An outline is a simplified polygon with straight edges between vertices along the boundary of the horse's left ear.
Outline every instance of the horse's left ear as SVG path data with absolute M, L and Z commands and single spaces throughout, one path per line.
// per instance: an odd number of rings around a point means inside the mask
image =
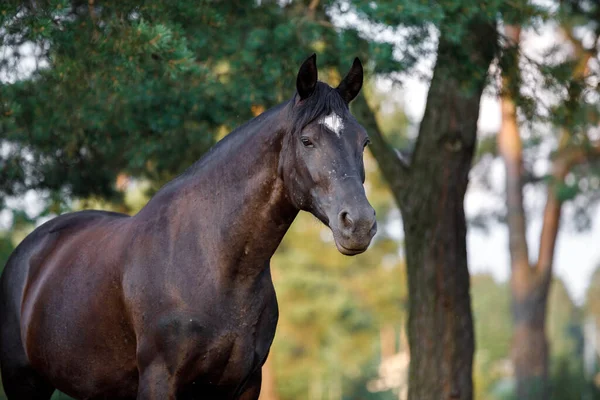
M 299 70 L 297 77 L 296 83 L 297 87 L 297 91 L 299 95 L 301 100 L 308 98 L 314 91 L 317 85 L 318 73 L 316 63 L 316 54 L 313 53 L 309 58 L 304 61 Z
M 341 82 L 336 89 L 338 92 L 347 103 L 349 103 L 357 96 L 361 89 L 363 84 L 363 68 L 361 63 L 358 57 L 356 57 L 350 70 L 343 80 Z

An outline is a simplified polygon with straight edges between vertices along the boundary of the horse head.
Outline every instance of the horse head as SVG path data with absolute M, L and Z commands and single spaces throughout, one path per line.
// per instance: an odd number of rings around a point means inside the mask
M 363 70 L 360 60 L 356 58 L 350 70 L 338 86 L 334 88 L 318 80 L 316 56 L 312 55 L 300 67 L 296 81 L 297 92 L 290 105 L 290 134 L 285 137 L 280 163 L 280 171 L 290 199 L 297 208 L 311 213 L 331 229 L 338 250 L 344 255 L 355 255 L 366 251 L 377 229 L 375 212 L 367 199 L 364 188 L 365 174 L 363 159 L 364 150 L 369 142 L 367 132 L 350 113 L 349 104 L 358 94 L 363 84 Z

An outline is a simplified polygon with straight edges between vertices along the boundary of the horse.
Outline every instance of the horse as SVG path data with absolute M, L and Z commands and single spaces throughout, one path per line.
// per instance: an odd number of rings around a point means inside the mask
M 366 130 L 350 115 L 349 104 L 360 92 L 363 82 L 363 67 L 358 57 L 336 89 L 319 80 L 315 53 L 300 65 L 292 98 L 272 108 L 234 130 L 179 176 L 162 187 L 137 214 L 132 216 L 105 211 L 87 210 L 61 215 L 39 226 L 21 242 L 11 255 L 0 279 L 0 368 L 5 391 L 10 400 L 48 400 L 56 389 L 78 399 L 135 399 L 140 400 L 207 399 L 257 400 L 260 392 L 262 369 L 274 337 L 279 314 L 269 261 L 300 210 L 309 212 L 331 229 L 338 251 L 347 256 L 365 252 L 377 230 L 375 212 L 365 195 L 363 153 L 369 139 Z

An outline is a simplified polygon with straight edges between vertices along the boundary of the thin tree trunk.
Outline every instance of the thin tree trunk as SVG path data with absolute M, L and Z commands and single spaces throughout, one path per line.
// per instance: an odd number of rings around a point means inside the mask
M 391 357 L 395 355 L 396 351 L 396 338 L 394 326 L 390 324 L 380 327 L 381 358 L 382 362 L 386 359 Z
M 540 275 L 530 266 L 528 248 L 526 238 L 526 219 L 523 204 L 522 182 L 523 178 L 522 144 L 517 119 L 517 109 L 510 91 L 519 89 L 510 87 L 513 83 L 506 68 L 503 75 L 503 93 L 501 100 L 502 123 L 498 138 L 498 146 L 505 163 L 506 177 L 506 190 L 507 220 L 509 232 L 509 244 L 511 263 L 511 285 L 512 315 L 514 327 L 511 355 L 517 385 L 516 394 L 519 399 L 546 398 L 547 393 L 548 355 L 548 346 L 545 334 L 545 317 L 550 278 L 547 274 Z M 509 68 L 518 68 L 518 46 L 520 38 L 520 26 L 506 26 L 506 35 L 508 42 L 505 59 Z
M 262 368 L 262 382 L 260 395 L 259 400 L 279 400 L 279 397 L 276 384 L 276 380 L 273 367 L 272 354 L 270 354 Z
M 511 288 L 512 314 L 514 329 L 511 354 L 516 382 L 516 394 L 518 399 L 548 399 L 548 370 L 549 348 L 545 332 L 547 302 L 552 279 L 553 259 L 559 227 L 562 204 L 556 193 L 557 185 L 563 182 L 573 165 L 585 161 L 589 155 L 595 153 L 596 147 L 592 146 L 587 150 L 580 148 L 570 149 L 566 147 L 567 131 L 563 132 L 558 154 L 552 165 L 552 180 L 548 185 L 537 263 L 531 265 L 526 237 L 526 217 L 523 205 L 523 175 L 522 144 L 517 119 L 517 109 L 512 96 L 519 89 L 514 86 L 513 75 L 519 71 L 518 49 L 520 38 L 520 27 L 506 25 L 507 48 L 504 62 L 503 81 L 503 93 L 501 99 L 502 123 L 498 138 L 498 146 L 505 163 L 506 175 L 506 197 L 510 255 L 511 259 Z M 586 75 L 589 54 L 581 57 L 573 73 L 574 79 L 581 79 Z M 579 93 L 571 93 L 575 100 Z
M 447 42 L 442 27 L 438 49 L 438 56 L 429 92 L 424 116 L 410 166 L 405 165 L 380 134 L 373 116 L 362 98 L 355 102 L 355 114 L 370 134 L 372 143 L 371 149 L 401 209 L 405 234 L 409 292 L 408 336 L 411 358 L 409 378 L 409 400 L 437 400 L 456 399 L 469 400 L 473 398 L 472 369 L 474 338 L 470 300 L 466 248 L 466 223 L 463 205 L 473 153 L 475 149 L 480 97 L 484 87 L 489 65 L 495 54 L 497 38 L 495 25 L 486 23 L 470 23 L 468 36 L 460 46 Z

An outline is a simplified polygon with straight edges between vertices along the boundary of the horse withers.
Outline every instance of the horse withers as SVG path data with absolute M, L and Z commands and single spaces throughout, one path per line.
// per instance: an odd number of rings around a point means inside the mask
M 364 253 L 376 231 L 375 213 L 365 196 L 363 152 L 369 140 L 366 132 L 350 114 L 348 105 L 363 87 L 363 68 L 357 58 L 337 89 L 318 81 L 315 54 L 299 68 L 294 98 L 263 113 L 229 134 L 184 173 L 163 187 L 138 214 L 133 216 L 101 211 L 84 211 L 62 215 L 38 227 L 13 251 L 0 280 L 0 365 L 5 392 L 10 400 L 48 400 L 56 388 L 78 399 L 134 399 L 143 400 L 188 399 L 257 399 L 260 391 L 262 366 L 266 359 L 277 327 L 278 309 L 269 266 L 269 261 L 300 209 L 312 213 L 332 230 L 337 248 L 345 255 Z

